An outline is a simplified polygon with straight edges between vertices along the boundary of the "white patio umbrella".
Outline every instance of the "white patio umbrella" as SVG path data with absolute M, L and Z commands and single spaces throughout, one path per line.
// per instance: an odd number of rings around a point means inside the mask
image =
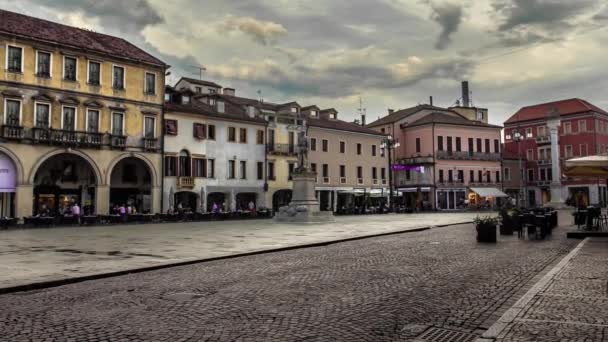
M 173 187 L 171 187 L 169 193 L 169 204 L 170 208 L 174 208 L 174 191 Z
M 594 155 L 592 156 L 580 157 L 567 160 L 566 159 L 564 173 L 570 177 L 608 177 L 608 155 Z
M 200 212 L 204 213 L 206 211 L 205 200 L 205 194 L 204 187 L 201 187 L 200 192 Z

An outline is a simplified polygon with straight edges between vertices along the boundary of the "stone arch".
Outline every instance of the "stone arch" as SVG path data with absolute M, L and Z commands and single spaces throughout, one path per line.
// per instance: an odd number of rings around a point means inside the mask
M 38 159 L 38 160 L 31 170 L 28 179 L 30 184 L 34 184 L 36 174 L 41 165 L 48 160 L 57 155 L 64 154 L 70 154 L 78 156 L 82 158 L 88 162 L 95 175 L 96 181 L 97 186 L 105 184 L 103 181 L 104 179 L 103 174 L 96 162 L 87 154 L 79 150 L 67 149 L 57 149 L 47 153 Z
M 17 185 L 25 184 L 25 180 L 24 175 L 25 177 L 23 166 L 21 162 L 17 156 L 10 150 L 0 145 L 0 153 L 2 153 L 6 155 L 12 160 L 16 170 L 17 174 Z
M 156 169 L 153 164 L 145 155 L 138 153 L 132 152 L 124 153 L 118 156 L 112 160 L 107 169 L 106 176 L 106 184 L 111 185 L 111 180 L 112 172 L 117 164 L 121 161 L 128 158 L 133 158 L 141 160 L 147 167 L 150 174 L 152 187 L 160 187 L 160 180 Z

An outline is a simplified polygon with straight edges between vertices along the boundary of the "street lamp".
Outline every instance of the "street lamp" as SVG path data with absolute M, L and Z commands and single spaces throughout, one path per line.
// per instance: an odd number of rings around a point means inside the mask
M 524 170 L 522 167 L 522 160 L 521 143 L 524 138 L 519 129 L 518 129 L 513 132 L 513 140 L 518 143 L 518 156 L 520 177 L 520 188 L 519 186 L 520 194 L 519 201 L 520 207 L 526 207 L 525 198 L 524 180 L 525 174 Z
M 393 178 L 392 161 L 391 150 L 400 147 L 400 143 L 390 135 L 383 138 L 381 146 L 382 150 L 388 153 L 388 172 L 389 178 L 389 206 L 393 211 Z

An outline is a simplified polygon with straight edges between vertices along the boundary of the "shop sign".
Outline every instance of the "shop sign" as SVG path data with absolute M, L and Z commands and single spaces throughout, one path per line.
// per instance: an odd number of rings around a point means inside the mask
M 407 170 L 415 172 L 424 173 L 425 167 L 423 166 L 404 165 L 398 164 L 393 164 L 392 166 L 392 170 L 395 171 L 407 171 Z
M 1 153 L 0 154 L 0 192 L 16 192 L 16 172 L 14 164 L 12 160 L 7 156 Z

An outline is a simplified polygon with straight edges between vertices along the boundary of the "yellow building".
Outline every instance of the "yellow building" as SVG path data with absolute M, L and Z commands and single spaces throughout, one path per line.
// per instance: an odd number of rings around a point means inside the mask
M 44 211 L 52 215 L 58 213 L 65 207 L 78 202 L 84 213 L 107 214 L 111 205 L 131 204 L 141 211 L 160 212 L 162 164 L 160 143 L 164 82 L 167 65 L 123 39 L 63 25 L 7 11 L 0 10 L 0 61 L 5 64 L 0 73 L 0 170 L 6 177 L 0 187 L 0 216 L 26 217 Z

